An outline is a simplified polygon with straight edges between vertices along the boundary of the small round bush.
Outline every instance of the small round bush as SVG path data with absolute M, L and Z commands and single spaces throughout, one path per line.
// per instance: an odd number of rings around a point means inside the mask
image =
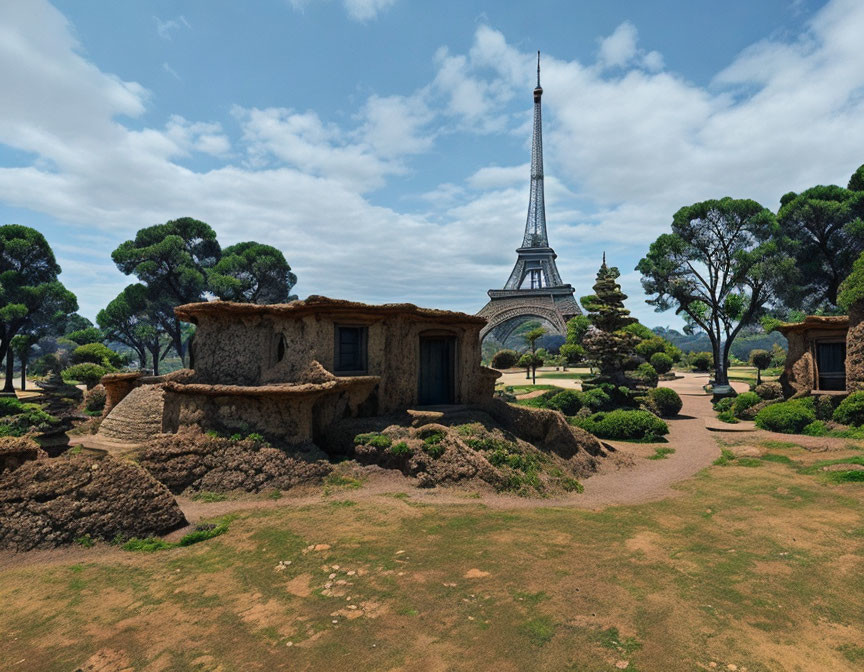
M 733 399 L 732 409 L 734 416 L 740 418 L 743 412 L 762 401 L 761 397 L 754 392 L 746 392 L 739 395 Z
M 548 402 L 549 407 L 553 408 L 568 416 L 576 415 L 583 405 L 582 396 L 578 391 L 572 390 L 565 390 L 554 395 Z
M 106 368 L 98 364 L 87 362 L 76 364 L 65 369 L 62 373 L 63 380 L 67 382 L 77 381 L 85 384 L 88 390 L 96 386 L 104 375 L 111 372 L 111 369 Z
M 858 391 L 852 393 L 841 402 L 833 414 L 833 421 L 843 424 L 857 426 L 864 424 L 864 391 Z
M 668 373 L 672 368 L 674 362 L 670 356 L 664 352 L 657 352 L 651 356 L 650 363 L 657 373 L 662 375 Z
M 714 410 L 719 413 L 730 412 L 733 406 L 736 397 L 724 397 L 717 401 L 713 406 Z
M 699 371 L 708 371 L 714 367 L 713 354 L 706 352 L 698 352 L 700 353 L 695 353 L 690 356 L 690 363 L 694 370 Z
M 492 368 L 499 369 L 506 369 L 513 368 L 519 360 L 519 355 L 516 351 L 509 349 L 503 349 L 495 353 L 492 358 L 491 363 Z
M 655 353 L 664 353 L 667 343 L 662 337 L 657 336 L 653 336 L 640 342 L 635 348 L 636 352 L 642 357 L 650 361 Z
M 122 366 L 123 356 L 101 343 L 89 343 L 84 345 L 79 346 L 72 351 L 70 358 L 73 364 L 78 364 L 87 362 L 97 364 L 107 368 Z
M 801 433 L 805 427 L 816 420 L 815 412 L 806 404 L 795 401 L 788 401 L 770 405 L 761 410 L 756 416 L 755 420 L 757 427 L 770 431 L 792 434 Z
M 778 399 L 783 396 L 781 383 L 775 382 L 766 382 L 759 385 L 754 389 L 756 393 L 762 400 L 769 400 Z
M 821 420 L 817 420 L 804 427 L 802 433 L 809 436 L 826 436 L 829 434 L 829 430 L 825 422 Z
M 599 387 L 584 391 L 582 394 L 582 404 L 592 412 L 597 412 L 609 408 L 611 401 L 610 395 L 605 391 Z
M 571 422 L 600 438 L 637 441 L 653 441 L 668 433 L 668 427 L 665 422 L 649 411 L 617 409 L 608 413 L 597 413 L 585 419 L 574 418 Z
M 638 366 L 635 372 L 635 376 L 645 384 L 650 387 L 656 387 L 659 379 L 658 373 L 650 363 L 643 363 Z
M 658 411 L 661 417 L 671 417 L 677 415 L 680 411 L 683 405 L 680 397 L 672 388 L 659 387 L 649 391 L 648 396 Z
M 87 411 L 94 412 L 100 412 L 104 410 L 107 398 L 105 388 L 100 384 L 88 391 L 84 396 L 84 406 Z

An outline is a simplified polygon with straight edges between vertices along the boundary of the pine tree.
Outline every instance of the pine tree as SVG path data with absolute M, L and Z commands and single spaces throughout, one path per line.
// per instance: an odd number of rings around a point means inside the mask
M 593 328 L 588 331 L 583 340 L 583 345 L 589 358 L 599 369 L 601 378 L 625 382 L 624 363 L 633 356 L 637 337 L 623 329 L 637 321 L 624 306 L 624 302 L 627 298 L 617 281 L 620 274 L 617 267 L 607 267 L 604 253 L 603 262 L 597 274 L 597 279 L 593 289 L 596 294 L 581 298 Z

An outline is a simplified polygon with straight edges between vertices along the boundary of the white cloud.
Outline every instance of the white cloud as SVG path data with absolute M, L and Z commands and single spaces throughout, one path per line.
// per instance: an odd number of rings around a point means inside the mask
M 346 125 L 328 122 L 321 112 L 280 107 L 235 109 L 236 129 L 173 115 L 164 127 L 130 125 L 124 117 L 141 117 L 151 95 L 141 86 L 101 71 L 84 57 L 65 18 L 46 2 L 0 3 L 0 90 L 15 93 L 0 98 L 0 142 L 37 157 L 32 162 L 0 167 L 0 202 L 50 215 L 70 227 L 67 249 L 58 249 L 70 284 L 91 316 L 129 281 L 110 269 L 109 250 L 141 227 L 183 215 L 197 216 L 213 225 L 224 245 L 252 238 L 282 247 L 300 277 L 299 290 L 371 301 L 405 300 L 470 310 L 479 309 L 488 288 L 503 285 L 521 237 L 527 203 L 530 100 L 537 52 L 519 50 L 498 31 L 481 25 L 469 50 L 462 54 L 443 48 L 434 56 L 435 78 L 417 91 L 370 95 Z M 762 41 L 741 53 L 705 88 L 663 69 L 662 55 L 640 49 L 633 26 L 604 48 L 603 66 L 543 55 L 543 71 L 548 220 L 562 275 L 586 294 L 604 249 L 625 274 L 631 310 L 651 324 L 659 321 L 639 299 L 638 278 L 630 269 L 680 206 L 714 196 L 750 197 L 775 208 L 780 194 L 819 183 L 843 183 L 864 158 L 864 51 L 857 46 L 864 27 L 864 4 L 851 0 L 835 0 L 818 12 L 800 37 Z M 517 165 L 491 165 L 476 156 L 464 172 L 413 200 L 430 211 L 419 214 L 376 205 L 371 194 L 393 177 L 415 169 L 416 155 L 431 151 L 442 137 L 471 133 L 518 135 L 526 151 Z M 213 158 L 206 173 L 185 168 L 183 160 L 198 153 Z M 73 248 L 102 250 L 104 262 L 80 255 Z
M 191 29 L 191 26 L 185 17 L 181 15 L 180 16 L 165 20 L 163 20 L 158 17 L 153 16 L 156 26 L 157 33 L 163 40 L 171 40 L 174 33 L 184 29 Z
M 355 21 L 363 22 L 377 18 L 378 15 L 395 4 L 396 0 L 343 0 L 343 5 L 349 18 Z M 306 7 L 317 0 L 288 0 L 292 7 L 296 11 L 304 11 Z
M 346 10 L 351 18 L 358 21 L 365 21 L 376 18 L 379 13 L 384 10 L 395 4 L 396 0 L 344 0 L 344 5 Z
M 622 67 L 630 63 L 637 54 L 637 28 L 628 21 L 619 25 L 613 33 L 600 42 L 599 59 L 606 67 Z
M 381 156 L 390 157 L 424 152 L 432 146 L 434 139 L 433 132 L 424 127 L 432 120 L 432 114 L 420 95 L 408 97 L 395 95 L 383 97 L 372 95 L 367 101 L 362 113 L 365 120 L 361 133 L 363 140 Z

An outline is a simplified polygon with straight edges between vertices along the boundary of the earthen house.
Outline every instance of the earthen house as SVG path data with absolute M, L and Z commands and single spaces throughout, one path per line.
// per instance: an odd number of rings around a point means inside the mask
M 781 325 L 778 329 L 788 340 L 788 349 L 786 363 L 780 379 L 786 397 L 803 396 L 814 393 L 837 394 L 864 388 L 864 311 L 861 306 L 855 306 L 848 316 L 809 316 L 802 322 Z
M 190 369 L 159 378 L 122 374 L 104 377 L 110 411 L 99 430 L 104 439 L 137 442 L 159 432 L 173 433 L 190 424 L 221 432 L 257 433 L 283 444 L 317 443 L 330 424 L 345 418 L 386 415 L 414 407 L 461 404 L 478 406 L 492 399 L 497 372 L 481 366 L 479 334 L 485 319 L 456 312 L 418 308 L 410 304 L 369 305 L 314 296 L 284 305 L 243 304 L 217 301 L 183 305 L 174 310 L 180 319 L 197 325 L 190 355 Z

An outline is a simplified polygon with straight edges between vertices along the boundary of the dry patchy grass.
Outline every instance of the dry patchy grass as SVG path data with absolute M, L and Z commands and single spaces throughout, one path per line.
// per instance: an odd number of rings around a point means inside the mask
M 569 508 L 489 509 L 479 503 L 452 504 L 418 503 L 405 494 L 255 510 L 239 514 L 225 535 L 194 546 L 148 554 L 128 553 L 103 545 L 75 552 L 82 561 L 70 565 L 53 560 L 0 571 L 0 667 L 48 672 L 74 669 L 191 670 L 617 670 L 658 670 L 743 669 L 749 670 L 856 670 L 864 657 L 864 496 L 862 484 L 831 484 L 810 471 L 819 458 L 797 447 L 772 445 L 757 449 L 770 456 L 758 469 L 716 465 L 682 485 L 681 497 L 655 503 L 593 512 Z

